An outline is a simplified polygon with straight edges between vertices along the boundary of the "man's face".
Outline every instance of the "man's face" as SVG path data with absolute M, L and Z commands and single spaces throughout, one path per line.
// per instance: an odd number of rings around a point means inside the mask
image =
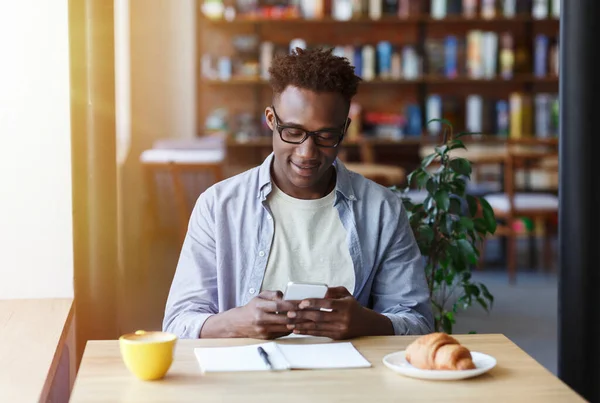
M 277 99 L 273 109 L 269 107 L 265 112 L 268 124 L 273 131 L 273 147 L 275 158 L 273 169 L 278 184 L 283 190 L 287 189 L 298 194 L 315 192 L 322 188 L 324 178 L 327 182 L 331 176 L 325 174 L 332 165 L 339 151 L 340 144 L 335 147 L 324 147 L 317 144 L 334 145 L 347 128 L 348 105 L 341 95 L 334 93 L 319 93 L 291 86 L 288 86 Z M 300 141 L 303 137 L 304 131 L 319 132 L 319 140 L 312 136 L 300 144 L 291 144 L 285 141 Z M 281 136 L 279 129 L 283 132 Z

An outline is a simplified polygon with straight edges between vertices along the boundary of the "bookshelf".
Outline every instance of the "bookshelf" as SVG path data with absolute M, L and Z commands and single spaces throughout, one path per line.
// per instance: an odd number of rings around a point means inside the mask
M 265 107 L 270 104 L 271 94 L 266 78 L 261 75 L 261 44 L 270 43 L 273 48 L 271 55 L 289 51 L 290 43 L 300 38 L 308 46 L 332 46 L 345 57 L 353 54 L 341 53 L 372 46 L 377 50 L 377 44 L 387 42 L 403 57 L 403 49 L 410 46 L 418 56 L 418 73 L 408 78 L 401 77 L 381 76 L 378 72 L 370 79 L 358 72 L 364 78 L 355 101 L 360 107 L 360 119 L 352 119 L 362 126 L 345 144 L 351 148 L 358 143 L 357 138 L 379 147 L 417 149 L 421 145 L 439 141 L 438 135 L 425 126 L 429 113 L 428 106 L 432 95 L 439 97 L 442 116 L 452 121 L 456 130 L 469 130 L 468 98 L 485 110 L 482 115 L 488 116 L 501 100 L 508 106 L 509 127 L 515 117 L 528 122 L 513 136 L 511 129 L 495 130 L 496 123 L 475 123 L 487 136 L 467 139 L 472 142 L 535 144 L 555 144 L 556 129 L 548 130 L 541 136 L 536 136 L 535 99 L 538 94 L 548 94 L 548 115 L 558 91 L 558 73 L 552 70 L 552 47 L 559 34 L 559 20 L 553 17 L 549 7 L 546 18 L 540 18 L 531 12 L 521 12 L 505 18 L 499 8 L 502 0 L 497 1 L 496 15 L 492 18 L 484 18 L 479 7 L 475 16 L 447 15 L 442 18 L 432 17 L 431 1 L 421 1 L 417 12 L 401 17 L 383 14 L 377 19 L 370 18 L 367 10 L 360 16 L 344 21 L 332 18 L 331 0 L 324 0 L 325 10 L 321 18 L 308 19 L 297 15 L 290 17 L 245 16 L 238 14 L 232 19 L 207 17 L 203 11 L 204 0 L 197 3 L 198 22 L 197 125 L 200 136 L 222 128 L 231 133 L 227 146 L 239 149 L 238 159 L 251 147 L 270 147 L 270 141 L 262 117 Z M 469 36 L 474 32 L 493 33 L 497 44 L 492 76 L 474 74 L 469 65 Z M 384 139 L 376 129 L 377 123 L 367 119 L 383 114 L 400 116 L 409 119 L 406 111 L 409 105 L 417 106 L 421 128 Z M 442 46 L 448 37 L 455 37 L 459 44 L 454 57 L 457 72 L 450 75 L 440 69 L 440 62 L 446 50 Z M 510 33 L 514 63 L 508 78 L 501 77 L 501 42 L 505 33 Z M 536 71 L 536 38 L 541 35 L 547 38 L 543 75 Z M 246 132 L 244 125 L 250 125 L 256 139 L 236 138 L 236 132 Z M 510 107 L 519 103 L 528 106 L 520 117 L 510 111 Z M 210 119 L 216 110 L 227 111 L 219 120 Z M 419 161 L 409 157 L 406 168 Z M 512 97 L 515 93 L 522 97 L 517 102 Z M 374 69 L 379 70 L 380 62 L 374 62 Z M 284 1 L 270 4 L 292 4 Z M 227 73 L 222 75 L 222 63 Z

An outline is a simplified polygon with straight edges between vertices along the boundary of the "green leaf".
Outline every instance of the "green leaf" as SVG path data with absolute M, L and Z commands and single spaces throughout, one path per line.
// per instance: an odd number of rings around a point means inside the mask
M 490 234 L 494 233 L 496 229 L 496 225 L 497 225 L 493 210 L 485 198 L 479 198 L 482 207 L 483 217 L 485 221 L 487 229 Z
M 468 334 L 477 334 L 477 332 L 475 331 L 469 331 Z
M 449 145 L 449 150 L 452 150 L 460 148 L 465 150 L 467 149 L 463 142 L 460 140 L 455 140 L 457 139 L 453 140 L 452 140 Z
M 451 197 L 450 202 L 450 207 L 449 209 L 450 213 L 459 215 L 462 211 L 462 207 L 461 203 L 459 199 L 455 197 Z
M 483 294 L 486 299 L 490 302 L 490 306 L 492 306 L 494 301 L 494 297 L 489 291 L 486 285 L 482 283 L 479 283 L 479 287 L 480 287 Z
M 406 210 L 411 211 L 413 210 L 414 206 L 414 205 L 410 199 L 410 198 L 405 197 L 401 199 Z
M 428 125 L 432 123 L 437 122 L 441 123 L 442 125 L 446 125 L 452 127 L 452 126 L 451 122 L 445 119 L 441 118 L 436 118 L 428 121 L 427 124 Z
M 437 184 L 434 178 L 432 177 L 427 181 L 426 188 L 430 195 L 431 194 L 435 194 L 435 193 L 437 189 Z
M 464 284 L 464 289 L 467 295 L 471 296 L 475 296 L 476 298 L 480 296 L 480 290 L 476 285 L 472 284 L 466 284 L 465 286 Z
M 468 282 L 471 278 L 472 275 L 470 271 L 467 271 L 462 274 L 463 279 L 461 280 L 465 283 Z
M 419 226 L 419 227 L 417 231 L 418 235 L 417 236 L 419 239 L 429 243 L 433 241 L 434 237 L 434 232 L 432 228 L 432 227 L 424 225 Z
M 459 239 L 457 242 L 459 248 L 462 254 L 466 259 L 467 260 L 473 264 L 477 264 L 477 257 L 474 249 L 472 245 L 468 240 L 464 239 Z
M 415 176 L 416 184 L 419 189 L 423 188 L 428 180 L 429 180 L 429 174 L 425 171 L 421 169 L 415 174 Z
M 452 334 L 452 330 L 453 326 L 452 327 L 452 322 L 445 314 L 441 319 L 443 332 L 444 331 L 448 334 Z
M 451 219 L 448 215 L 443 215 L 441 218 L 438 226 L 441 233 L 449 237 L 451 235 L 452 231 L 452 225 L 453 221 Z
M 438 284 L 443 282 L 444 280 L 444 274 L 442 270 L 437 270 L 434 275 L 434 282 Z
M 479 304 L 487 311 L 489 311 L 489 309 L 488 305 L 484 299 L 480 297 L 479 297 L 476 299 Z
M 464 217 L 460 217 L 459 224 L 460 222 L 460 226 L 468 230 L 473 230 L 474 228 L 474 224 L 472 220 L 470 218 L 466 217 L 462 216 Z
M 470 215 L 473 217 L 475 217 L 477 213 L 478 209 L 478 203 L 477 198 L 471 195 L 467 195 L 466 197 L 468 204 Z
M 482 218 L 476 218 L 472 221 L 474 221 L 475 230 L 480 233 L 482 234 L 486 234 L 487 230 L 487 225 L 484 219 Z
M 451 263 L 457 272 L 462 272 L 467 269 L 467 262 L 460 251 L 458 247 L 455 243 L 450 243 L 447 248 L 446 252 L 449 256 L 451 260 Z
M 449 209 L 450 203 L 449 194 L 448 192 L 444 190 L 439 190 L 441 191 L 436 192 L 434 197 L 438 208 L 439 209 L 446 211 Z
M 448 150 L 448 146 L 444 145 L 440 146 L 435 147 L 435 150 L 438 155 L 442 156 L 446 154 Z
M 427 197 L 424 203 L 426 211 L 432 211 L 435 207 L 434 198 L 430 197 Z
M 457 178 L 457 179 L 453 181 L 453 184 L 454 192 L 457 196 L 462 197 L 464 196 L 466 188 L 466 184 L 465 183 L 461 178 Z
M 433 153 L 424 158 L 421 164 L 422 169 L 423 168 L 427 168 L 435 159 L 438 155 L 437 153 Z
M 471 167 L 471 163 L 467 160 L 463 158 L 455 158 L 450 161 L 450 167 L 453 171 L 465 176 L 470 177 L 471 171 L 472 171 Z
M 444 279 L 447 285 L 450 286 L 454 283 L 455 275 L 456 277 L 456 272 L 452 270 L 448 270 L 446 273 L 445 279 Z

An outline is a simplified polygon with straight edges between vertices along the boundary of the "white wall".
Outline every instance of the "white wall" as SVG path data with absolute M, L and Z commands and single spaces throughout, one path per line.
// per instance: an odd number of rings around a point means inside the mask
M 68 1 L 29 0 L 23 1 L 0 0 L 0 298 L 73 297 L 73 285 L 70 122 L 68 10 Z

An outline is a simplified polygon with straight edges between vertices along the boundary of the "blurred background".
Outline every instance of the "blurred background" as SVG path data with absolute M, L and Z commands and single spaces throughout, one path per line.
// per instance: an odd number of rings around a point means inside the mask
M 135 293 L 121 321 L 125 329 L 158 327 L 191 208 L 199 193 L 211 184 L 260 164 L 271 151 L 271 136 L 262 113 L 273 97 L 268 82 L 268 68 L 273 57 L 297 47 L 327 47 L 350 61 L 364 80 L 350 110 L 352 123 L 340 156 L 350 167 L 384 186 L 407 186 L 406 177 L 442 139 L 442 125 L 425 123 L 434 118 L 446 118 L 456 130 L 477 133 L 464 138 L 468 151 L 459 153 L 474 162 L 474 173 L 468 192 L 487 197 L 503 225 L 497 236 L 487 241 L 476 277 L 488 285 L 497 299 L 490 316 L 475 307 L 463 314 L 457 325 L 457 331 L 500 332 L 510 337 L 551 370 L 556 372 L 556 258 L 559 106 L 558 97 L 560 3 L 552 0 L 274 0 L 121 1 L 117 42 L 117 91 L 123 91 L 117 98 L 122 180 L 122 224 L 127 287 Z M 422 193 L 415 191 L 410 194 L 418 200 Z M 508 158 L 518 152 L 526 158 Z
M 471 159 L 474 170 L 467 192 L 486 197 L 499 218 L 500 230 L 481 247 L 483 258 L 474 274 L 496 297 L 490 315 L 475 307 L 459 314 L 455 332 L 503 333 L 556 374 L 557 361 L 557 286 L 558 142 L 559 2 L 554 0 L 118 0 L 59 2 L 11 3 L 0 27 L 2 46 L 10 61 L 0 67 L 1 130 L 0 165 L 7 197 L 2 197 L 0 273 L 12 281 L 0 282 L 0 298 L 72 296 L 74 284 L 81 339 L 112 337 L 138 329 L 159 329 L 189 215 L 198 194 L 214 183 L 260 164 L 271 151 L 271 139 L 262 114 L 271 101 L 267 69 L 274 56 L 296 47 L 328 47 L 351 62 L 364 80 L 350 110 L 352 123 L 339 157 L 352 169 L 385 186 L 407 187 L 406 177 L 442 139 L 442 126 L 425 123 L 434 118 L 446 118 L 456 130 L 477 133 L 464 137 L 468 150 L 454 153 Z M 423 193 L 413 189 L 411 195 L 416 201 Z

